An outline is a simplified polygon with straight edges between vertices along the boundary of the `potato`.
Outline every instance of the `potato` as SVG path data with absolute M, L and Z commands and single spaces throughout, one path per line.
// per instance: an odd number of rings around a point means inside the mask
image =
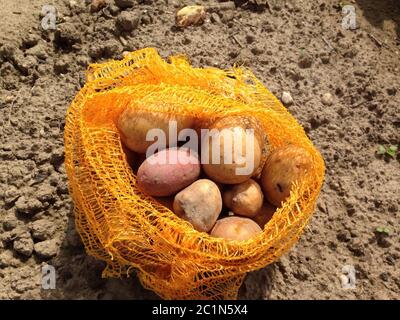
M 260 185 L 252 179 L 251 179 L 236 185 L 235 185 L 230 189 L 226 191 L 223 195 L 223 199 L 225 206 L 232 210 L 236 214 L 248 217 L 254 217 L 258 213 L 262 206 L 264 197 Z
M 200 176 L 200 165 L 198 157 L 195 155 L 191 154 L 188 148 L 172 148 L 159 151 L 146 159 L 139 168 L 137 174 L 137 183 L 140 190 L 149 195 L 154 196 L 170 196 L 194 182 Z
M 235 184 L 243 182 L 249 179 L 257 170 L 260 165 L 262 153 L 262 147 L 256 131 L 254 135 L 245 132 L 249 129 L 244 118 L 237 117 L 226 117 L 218 120 L 209 127 L 210 130 L 216 129 L 219 134 L 210 131 L 209 139 L 205 137 L 202 138 L 201 150 L 208 156 L 208 163 L 202 162 L 202 166 L 206 174 L 214 181 L 227 184 Z M 253 141 L 253 147 L 247 146 L 248 141 Z M 213 151 L 215 153 L 216 161 L 213 160 Z M 225 148 L 228 153 L 224 155 Z
M 213 181 L 206 179 L 201 179 L 196 181 L 176 195 L 173 204 L 174 211 L 178 216 L 192 224 L 195 229 L 201 232 L 209 232 L 214 225 L 222 209 L 222 198 L 218 186 Z
M 210 234 L 211 236 L 231 240 L 235 240 L 242 241 L 247 240 L 252 238 L 262 231 L 258 224 L 249 218 L 239 217 L 234 216 L 221 219 L 217 221 Z
M 262 172 L 261 183 L 264 193 L 269 202 L 278 207 L 289 197 L 292 188 L 292 184 L 296 181 L 300 182 L 303 178 L 305 174 L 311 170 L 313 163 L 311 155 L 303 148 L 293 145 L 290 145 L 276 149 L 272 152 L 268 158 Z
M 276 210 L 276 207 L 271 204 L 267 202 L 265 202 L 261 209 L 253 219 L 259 226 L 263 229 L 266 224 L 271 220 Z
M 126 108 L 121 114 L 118 119 L 117 124 L 120 133 L 121 139 L 126 146 L 133 151 L 140 153 L 146 153 L 148 147 L 154 143 L 154 141 L 147 141 L 146 136 L 149 130 L 154 129 L 160 129 L 165 133 L 167 146 L 169 146 L 169 127 L 170 121 L 177 121 L 177 133 L 186 128 L 189 128 L 193 125 L 194 119 L 188 116 L 171 115 L 153 112 L 136 110 L 132 108 Z

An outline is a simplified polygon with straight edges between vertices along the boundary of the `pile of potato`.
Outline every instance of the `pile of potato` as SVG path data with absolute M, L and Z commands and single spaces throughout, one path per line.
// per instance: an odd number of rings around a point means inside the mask
M 177 129 L 193 128 L 198 132 L 199 128 L 221 130 L 221 137 L 218 147 L 223 155 L 225 138 L 233 138 L 236 143 L 240 139 L 242 148 L 234 148 L 233 160 L 237 156 L 246 158 L 246 129 L 250 123 L 254 123 L 258 121 L 249 117 L 228 117 L 205 123 L 190 117 L 159 114 L 159 113 L 126 109 L 119 117 L 117 124 L 128 160 L 137 176 L 137 186 L 142 192 L 155 198 L 158 202 L 167 207 L 180 217 L 191 223 L 196 230 L 209 233 L 211 236 L 240 241 L 247 240 L 260 233 L 276 211 L 288 197 L 294 182 L 300 182 L 306 173 L 311 170 L 312 162 L 311 156 L 305 149 L 292 145 L 277 148 L 265 155 L 267 140 L 256 138 L 252 144 L 253 158 L 253 171 L 247 174 L 237 174 L 237 169 L 249 164 L 236 162 L 224 163 L 223 157 L 219 164 L 209 163 L 201 163 L 201 152 L 212 150 L 210 140 L 200 141 L 199 153 L 193 154 L 188 148 L 172 145 L 168 140 L 166 148 L 146 158 L 145 154 L 148 147 L 155 142 L 146 140 L 147 131 L 155 127 L 163 130 L 168 138 L 168 125 L 171 120 L 177 121 Z M 160 163 L 157 159 L 167 159 L 166 163 Z M 261 130 L 256 125 L 254 130 Z

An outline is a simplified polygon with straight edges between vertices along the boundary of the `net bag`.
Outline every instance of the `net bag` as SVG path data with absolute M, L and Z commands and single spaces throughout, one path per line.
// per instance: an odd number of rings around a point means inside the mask
M 135 272 L 143 285 L 165 299 L 236 299 L 239 288 L 247 272 L 262 268 L 279 258 L 296 242 L 313 213 L 323 180 L 325 169 L 323 159 L 294 118 L 249 70 L 240 67 L 224 70 L 213 68 L 193 68 L 183 56 L 172 56 L 165 62 L 152 47 L 128 53 L 123 60 L 91 65 L 88 70 L 86 84 L 75 97 L 67 112 L 65 131 L 65 161 L 69 184 L 69 191 L 74 203 L 75 223 L 88 254 L 106 262 L 107 266 L 103 272 L 103 277 L 123 277 Z M 288 200 L 276 212 L 260 234 L 252 239 L 243 242 L 220 239 L 194 230 L 192 226 L 151 197 L 138 191 L 135 175 L 128 163 L 115 122 L 119 114 L 127 107 L 170 114 L 189 115 L 208 120 L 229 116 L 253 116 L 258 119 L 272 149 L 289 144 L 301 146 L 309 151 L 313 159 L 313 168 L 301 184 L 295 185 Z

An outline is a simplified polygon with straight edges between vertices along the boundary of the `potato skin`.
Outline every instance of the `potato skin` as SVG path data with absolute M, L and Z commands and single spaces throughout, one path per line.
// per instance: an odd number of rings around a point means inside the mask
M 214 237 L 223 238 L 229 240 L 234 240 L 243 241 L 248 240 L 252 238 L 262 231 L 258 224 L 252 220 L 248 218 L 240 217 L 232 216 L 234 217 L 229 217 L 218 220 L 212 230 L 210 235 Z
M 248 174 L 237 174 L 237 168 L 244 168 L 250 163 L 235 163 L 235 157 L 240 156 L 246 159 L 246 127 L 240 117 L 229 117 L 218 120 L 209 127 L 210 130 L 216 129 L 221 133 L 219 145 L 220 153 L 220 163 L 212 163 L 212 153 L 213 139 L 203 139 L 202 144 L 202 152 L 206 152 L 208 147 L 209 162 L 202 165 L 204 172 L 214 181 L 227 184 L 235 184 L 243 182 L 249 179 L 256 172 L 259 167 L 261 162 L 262 150 L 259 139 L 257 137 L 257 132 L 254 136 L 254 147 L 252 150 L 254 156 L 252 166 L 253 164 L 253 170 Z M 225 142 L 229 138 L 233 140 L 232 163 L 225 163 L 224 155 Z M 237 138 L 241 139 L 241 150 L 237 150 L 238 143 L 235 139 L 234 129 L 238 130 Z
M 260 210 L 253 219 L 259 226 L 263 229 L 266 224 L 271 220 L 277 208 L 271 204 L 267 202 L 265 202 Z
M 300 182 L 307 172 L 311 171 L 313 163 L 311 155 L 303 148 L 293 145 L 289 145 L 277 149 L 272 152 L 268 158 L 262 172 L 261 183 L 264 194 L 270 203 L 278 207 L 289 197 L 292 185 L 296 181 Z
M 126 146 L 133 151 L 140 153 L 146 153 L 148 147 L 154 143 L 154 141 L 146 141 L 147 132 L 152 129 L 160 129 L 165 133 L 167 146 L 169 146 L 169 121 L 177 121 L 177 132 L 179 133 L 182 129 L 189 128 L 193 125 L 194 119 L 187 116 L 171 115 L 154 112 L 140 110 L 136 110 L 132 108 L 126 108 L 119 117 L 117 121 L 117 127 L 120 133 L 121 139 Z
M 223 194 L 223 198 L 225 206 L 232 210 L 236 214 L 248 217 L 254 217 L 258 213 L 262 206 L 264 197 L 261 188 L 258 183 L 253 180 L 254 179 L 250 179 L 234 186 Z
M 172 195 L 194 182 L 200 176 L 200 165 L 198 157 L 190 154 L 189 149 L 185 148 L 172 148 L 162 150 L 146 159 L 139 168 L 137 174 L 137 183 L 140 190 L 149 195 L 162 197 Z M 165 155 L 166 163 L 152 163 L 152 161 L 162 159 Z M 184 160 L 187 164 L 183 164 Z
M 175 197 L 173 205 L 174 212 L 181 218 L 190 222 L 197 231 L 204 232 L 209 232 L 215 224 L 222 209 L 222 198 L 218 186 L 213 181 L 206 179 L 201 179 L 196 181 L 186 188 L 178 193 Z

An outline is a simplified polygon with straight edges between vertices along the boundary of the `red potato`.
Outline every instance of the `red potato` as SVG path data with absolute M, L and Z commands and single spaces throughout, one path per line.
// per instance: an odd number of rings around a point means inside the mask
M 162 197 L 172 195 L 194 182 L 200 176 L 200 165 L 198 157 L 190 153 L 189 149 L 185 148 L 172 148 L 162 150 L 146 159 L 139 168 L 137 174 L 137 183 L 140 190 L 149 195 Z
M 229 240 L 234 240 L 243 241 L 251 239 L 262 231 L 258 224 L 252 220 L 248 218 L 240 217 L 232 216 L 234 217 L 229 217 L 218 220 L 212 230 L 210 235 L 214 237 L 223 238 Z
M 266 224 L 271 220 L 277 208 L 271 204 L 267 202 L 265 202 L 261 209 L 253 219 L 259 226 L 263 229 Z
M 173 205 L 174 211 L 178 216 L 192 224 L 195 229 L 201 232 L 207 232 L 211 230 L 215 223 L 222 209 L 222 198 L 218 186 L 213 181 L 206 179 L 201 179 L 196 181 L 188 187 L 178 193 L 175 197 Z
M 268 158 L 262 172 L 261 183 L 264 194 L 270 203 L 278 207 L 289 197 L 292 186 L 295 181 L 300 182 L 307 173 L 311 171 L 313 163 L 311 155 L 303 148 L 293 145 L 290 145 L 276 149 L 272 152 Z
M 232 210 L 236 214 L 248 217 L 254 217 L 258 213 L 262 206 L 263 202 L 264 196 L 260 187 L 252 178 L 242 183 L 235 185 L 229 189 L 223 194 L 223 198 L 225 206 Z

